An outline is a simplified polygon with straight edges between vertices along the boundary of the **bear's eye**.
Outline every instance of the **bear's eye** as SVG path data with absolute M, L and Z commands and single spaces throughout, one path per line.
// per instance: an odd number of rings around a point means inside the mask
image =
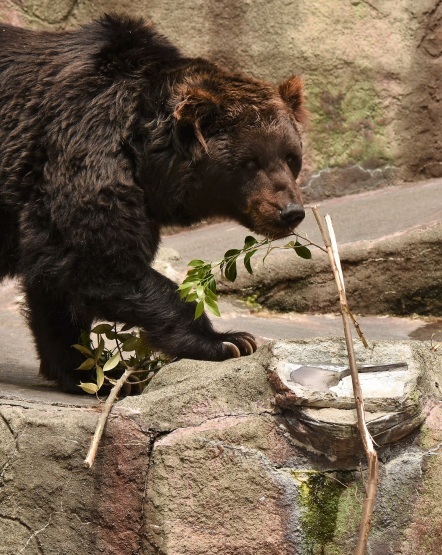
M 298 156 L 293 154 L 288 154 L 286 157 L 286 162 L 289 167 L 291 171 L 295 176 L 295 177 L 299 174 L 301 167 L 301 162 Z
M 298 157 L 292 154 L 288 154 L 286 157 L 286 161 L 289 166 L 294 166 L 292 165 L 298 164 Z

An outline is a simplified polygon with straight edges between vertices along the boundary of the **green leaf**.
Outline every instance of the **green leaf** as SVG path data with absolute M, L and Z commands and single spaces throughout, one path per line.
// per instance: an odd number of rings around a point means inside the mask
M 196 319 L 200 317 L 203 314 L 204 310 L 204 300 L 203 302 L 202 300 L 198 302 L 195 309 L 195 314 L 194 319 Z
M 122 343 L 123 343 L 134 336 L 130 333 L 118 333 L 117 336 L 117 340 Z
M 179 285 L 178 288 L 179 291 L 185 291 L 191 289 L 193 286 L 193 281 L 185 281 Z
M 107 323 L 102 323 L 104 324 L 99 324 L 92 329 L 91 332 L 91 333 L 100 334 L 104 334 L 107 332 L 111 331 L 113 327 L 112 325 Z
M 209 298 L 213 300 L 215 302 L 217 302 L 218 298 L 218 296 L 212 290 L 207 287 L 205 289 L 206 299 Z
M 119 351 L 117 351 L 104 365 L 102 370 L 105 372 L 111 370 L 117 366 L 121 359 L 121 357 Z
M 133 328 L 135 326 L 128 324 L 124 324 L 126 325 L 123 325 L 120 331 L 127 331 Z
M 183 283 L 185 283 L 199 281 L 201 273 L 202 272 L 198 269 L 193 269 L 195 270 L 188 271 L 186 277 L 183 281 Z
M 283 248 L 293 248 L 295 247 L 295 243 L 294 241 L 290 241 L 290 242 L 283 246 Z
M 78 344 L 75 344 L 71 346 L 76 349 L 82 353 L 89 356 L 92 356 L 92 351 L 86 347 L 82 345 Z
M 194 286 L 195 286 L 196 282 L 186 282 L 188 283 L 183 283 L 178 287 L 179 295 L 180 293 L 180 298 L 183 299 L 187 297 Z
M 253 274 L 253 270 L 252 269 L 250 260 L 253 255 L 257 252 L 257 249 L 247 252 L 244 258 L 244 265 L 249 274 Z
M 92 358 L 88 358 L 76 369 L 79 370 L 91 370 L 95 365 L 95 360 Z
M 104 382 L 104 372 L 102 367 L 98 366 L 96 367 L 97 381 L 97 386 L 98 390 L 101 388 Z
M 195 280 L 197 280 L 201 272 L 200 268 L 196 268 L 194 269 L 188 270 L 184 282 Z
M 196 288 L 196 293 L 198 298 L 200 298 L 200 299 L 204 297 L 204 289 L 202 285 L 198 285 Z
M 216 294 L 216 281 L 213 275 L 212 275 L 208 282 L 207 286 L 207 290 L 209 290 L 213 293 Z
M 86 383 L 80 382 L 79 387 L 81 387 L 85 392 L 91 394 L 95 394 L 98 390 L 98 388 L 97 384 L 91 383 Z
M 188 266 L 193 267 L 198 267 L 206 265 L 204 264 L 206 263 L 202 260 L 197 259 L 190 261 L 188 264 Z
M 188 296 L 186 298 L 186 302 L 194 302 L 198 297 L 196 292 L 195 292 L 188 294 Z
M 244 249 L 247 249 L 251 247 L 255 244 L 258 243 L 257 239 L 252 236 L 247 236 L 245 239 L 244 245 Z
M 232 282 L 234 282 L 235 281 L 237 277 L 237 273 L 236 258 L 232 258 L 234 259 L 229 260 L 224 269 L 224 274 L 226 278 L 227 279 Z
M 296 242 L 294 248 L 294 249 L 298 256 L 299 256 L 304 259 L 311 259 L 312 257 L 311 251 L 306 246 L 302 245 L 297 241 Z
M 236 249 L 231 249 L 227 251 L 226 251 L 223 258 L 228 259 L 233 257 L 237 257 L 241 252 L 240 250 Z
M 106 337 L 111 340 L 114 340 L 116 338 L 116 334 L 113 328 L 112 330 L 105 332 Z
M 100 338 L 99 346 L 95 352 L 95 354 L 94 358 L 95 362 L 98 362 L 103 352 L 105 343 L 103 338 Z
M 217 302 L 212 299 L 208 297 L 206 297 L 205 301 L 205 305 L 208 310 L 218 317 L 220 317 L 220 313 L 219 308 Z
M 123 342 L 122 349 L 124 351 L 132 351 L 136 349 L 139 345 L 140 344 L 140 340 L 137 336 L 132 336 L 132 337 Z
M 183 300 L 187 300 L 187 297 L 190 293 L 190 291 L 180 291 L 179 294 L 180 294 L 180 298 Z

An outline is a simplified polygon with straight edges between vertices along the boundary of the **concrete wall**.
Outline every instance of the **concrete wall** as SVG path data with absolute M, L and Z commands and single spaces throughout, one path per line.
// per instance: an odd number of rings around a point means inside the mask
M 276 82 L 293 73 L 300 73 L 304 78 L 312 123 L 306 134 L 305 170 L 302 177 L 306 195 L 310 198 L 343 194 L 357 190 L 376 187 L 394 178 L 412 179 L 442 176 L 442 109 L 440 76 L 442 72 L 442 2 L 438 0 L 370 0 L 241 0 L 0 0 L 0 19 L 35 28 L 72 28 L 106 11 L 126 11 L 154 21 L 161 31 L 174 41 L 189 55 L 202 55 L 230 67 Z

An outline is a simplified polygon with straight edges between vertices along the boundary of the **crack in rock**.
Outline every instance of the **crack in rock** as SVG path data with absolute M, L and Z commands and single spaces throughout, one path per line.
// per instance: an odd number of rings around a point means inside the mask
M 6 457 L 6 460 L 0 469 L 0 485 L 2 485 L 4 481 L 4 475 L 6 471 L 10 466 L 17 456 L 20 450 L 19 447 L 19 440 L 21 433 L 15 433 L 9 422 L 4 415 L 0 411 L 0 416 L 1 420 L 5 425 L 5 426 L 10 433 L 14 441 L 14 447 L 13 451 L 10 455 Z
M 23 548 L 19 551 L 17 555 L 23 552 L 31 540 L 35 538 L 35 540 L 38 550 L 39 554 L 44 555 L 44 552 L 41 544 L 37 536 L 48 526 L 51 520 L 52 515 L 50 515 L 48 523 L 41 529 L 37 531 L 33 531 L 31 527 L 25 522 L 21 518 L 2 514 L 0 512 L 0 519 L 19 523 L 23 527 L 27 529 L 31 534 Z

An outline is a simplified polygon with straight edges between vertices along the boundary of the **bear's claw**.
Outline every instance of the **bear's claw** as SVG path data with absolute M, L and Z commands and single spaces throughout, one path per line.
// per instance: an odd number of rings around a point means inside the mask
M 245 356 L 253 354 L 257 350 L 257 345 L 254 337 L 247 333 L 242 332 L 240 333 L 234 333 L 226 334 L 223 339 L 224 339 L 223 343 L 228 349 L 229 358 L 237 358 L 241 356 Z
M 223 346 L 224 344 L 228 349 L 231 355 L 230 359 L 231 358 L 237 358 L 241 357 L 241 353 L 239 349 L 234 343 L 229 342 L 225 341 L 227 342 L 223 342 Z

